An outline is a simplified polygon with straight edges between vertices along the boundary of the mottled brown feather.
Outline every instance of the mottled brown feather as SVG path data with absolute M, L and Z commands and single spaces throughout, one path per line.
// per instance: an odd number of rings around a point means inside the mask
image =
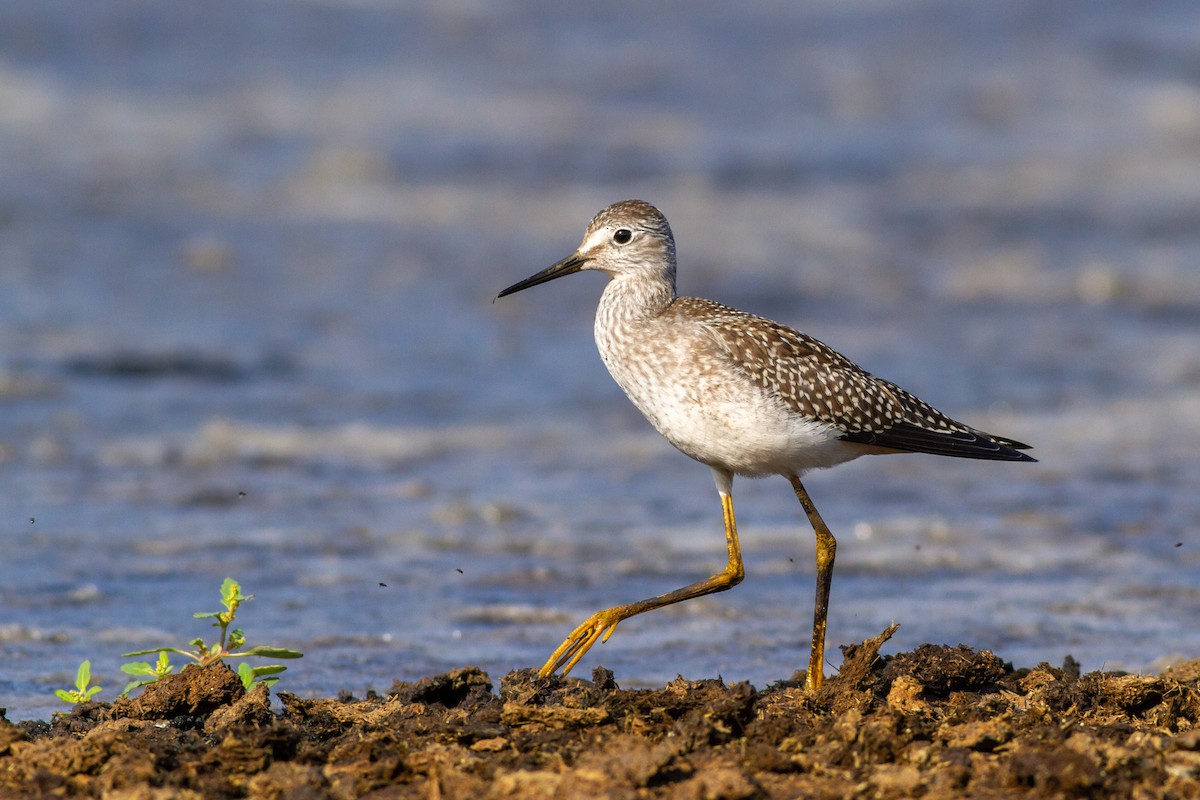
M 793 413 L 833 425 L 850 441 L 899 450 L 1002 460 L 1034 460 L 1016 450 L 1027 447 L 1021 443 L 994 437 L 952 419 L 894 383 L 876 377 L 819 340 L 769 320 L 704 299 L 685 297 L 677 298 L 665 312 L 705 326 L 736 369 L 752 383 L 781 400 Z

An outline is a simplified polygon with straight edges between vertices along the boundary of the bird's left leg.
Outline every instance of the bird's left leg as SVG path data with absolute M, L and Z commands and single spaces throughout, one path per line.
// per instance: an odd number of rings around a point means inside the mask
M 728 556 L 727 567 L 707 579 L 658 596 L 637 602 L 598 611 L 578 626 L 551 655 L 539 671 L 539 677 L 545 678 L 561 668 L 564 677 L 597 641 L 607 641 L 621 621 L 639 614 L 696 597 L 730 589 L 743 581 L 744 571 L 731 496 L 732 475 L 714 469 L 722 505 Z

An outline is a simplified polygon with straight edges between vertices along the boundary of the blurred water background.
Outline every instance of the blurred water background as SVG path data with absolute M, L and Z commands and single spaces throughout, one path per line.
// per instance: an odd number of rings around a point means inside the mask
M 831 652 L 900 621 L 890 652 L 929 641 L 989 648 L 1022 667 L 1073 655 L 1087 669 L 1149 670 L 1200 650 L 1200 5 L 1188 0 L 1154 2 L 829 0 L 801 4 L 292 1 L 176 3 L 0 0 L 0 701 L 11 719 L 48 718 L 83 657 L 111 700 L 123 683 L 121 651 L 185 642 L 210 631 L 190 613 L 216 609 L 219 581 L 231 574 L 256 596 L 240 617 L 252 642 L 302 649 L 280 687 L 305 695 L 356 692 L 475 663 L 496 677 L 540 662 L 587 613 L 705 578 L 725 562 L 721 517 L 708 470 L 671 450 L 624 399 L 595 354 L 590 325 L 603 278 L 588 274 L 492 303 L 496 291 L 570 253 L 597 209 L 636 196 L 662 207 L 679 241 L 681 290 L 770 316 L 815 335 L 962 420 L 1036 445 L 1037 466 L 909 457 L 866 459 L 806 481 L 840 542 L 829 629 Z M 748 578 L 738 589 L 629 621 L 578 668 L 608 665 L 624 687 L 719 675 L 763 686 L 805 667 L 812 600 L 812 534 L 784 480 L 735 483 Z

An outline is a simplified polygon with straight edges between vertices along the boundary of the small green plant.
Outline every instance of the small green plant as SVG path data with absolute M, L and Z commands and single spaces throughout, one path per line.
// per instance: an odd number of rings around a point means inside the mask
M 65 702 L 72 704 L 79 704 L 90 701 L 92 697 L 102 690 L 100 686 L 89 686 L 91 679 L 89 660 L 85 660 L 78 666 L 75 683 L 75 689 L 69 690 L 60 689 L 55 691 L 56 696 Z
M 246 662 L 241 662 L 238 667 L 237 672 L 242 681 L 244 688 L 248 690 L 257 682 L 269 687 L 278 682 L 279 677 L 266 677 L 283 671 L 287 668 L 282 665 L 268 665 L 252 666 Z
M 133 690 L 154 682 L 173 671 L 174 667 L 169 662 L 168 652 L 160 652 L 157 662 L 153 665 L 146 662 L 130 662 L 121 666 L 121 670 L 130 675 L 143 677 L 137 680 L 130 681 L 123 689 L 120 696 L 125 697 Z
M 159 657 L 156 666 L 141 661 L 123 665 L 122 670 L 129 674 L 147 676 L 141 680 L 132 682 L 125 691 L 154 682 L 173 669 L 168 660 L 168 653 L 176 653 L 192 660 L 203 667 L 226 659 L 254 657 L 290 659 L 301 658 L 303 654 L 293 650 L 262 645 L 244 649 L 246 639 L 243 631 L 236 628 L 230 629 L 240 605 L 253 598 L 253 595 L 243 595 L 239 584 L 231 578 L 226 578 L 221 587 L 222 611 L 197 613 L 193 615 L 196 619 L 214 619 L 212 625 L 221 631 L 216 642 L 207 645 L 201 637 L 190 642 L 194 650 L 185 650 L 173 647 L 163 647 L 125 653 L 124 658 L 157 653 Z M 268 677 L 284 671 L 286 667 L 278 665 L 251 666 L 243 661 L 237 670 L 245 687 L 250 688 L 256 681 L 269 686 L 278 681 L 278 677 Z

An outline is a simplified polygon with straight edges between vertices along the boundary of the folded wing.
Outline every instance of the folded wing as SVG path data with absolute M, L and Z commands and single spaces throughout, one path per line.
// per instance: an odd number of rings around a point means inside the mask
M 840 430 L 843 440 L 900 451 L 989 460 L 1036 461 L 1021 451 L 1030 447 L 1020 442 L 986 433 L 952 419 L 895 384 L 872 375 L 819 340 L 766 319 L 705 300 L 693 298 L 679 298 L 680 311 L 705 326 L 726 358 L 753 382 L 782 401 L 795 413 L 831 424 Z

